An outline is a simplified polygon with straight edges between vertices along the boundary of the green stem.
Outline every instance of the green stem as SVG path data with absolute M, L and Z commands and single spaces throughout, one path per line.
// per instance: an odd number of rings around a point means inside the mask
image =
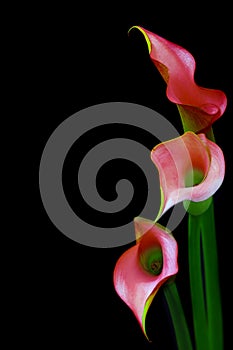
M 207 321 L 206 317 L 205 300 L 204 293 L 202 276 L 201 253 L 201 215 L 195 216 L 189 213 L 188 220 L 188 241 L 189 261 L 189 265 L 190 287 L 192 308 L 193 318 L 194 336 L 195 338 L 196 350 L 205 350 L 209 349 L 208 344 Z
M 207 311 L 208 330 L 210 349 L 213 350 L 223 350 L 223 328 L 222 317 L 221 298 L 219 278 L 217 246 L 216 237 L 215 223 L 214 216 L 214 211 L 213 200 L 209 207 L 201 216 L 202 243 L 203 247 L 203 256 L 205 276 L 206 301 Z
M 176 338 L 177 342 L 178 350 L 191 350 L 193 349 L 189 331 L 184 313 L 183 309 L 178 292 L 176 286 L 175 281 L 164 286 L 163 289 L 169 309 L 173 324 Z

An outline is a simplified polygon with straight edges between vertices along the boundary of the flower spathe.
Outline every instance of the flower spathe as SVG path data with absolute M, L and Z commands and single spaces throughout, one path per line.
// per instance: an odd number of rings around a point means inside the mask
M 159 289 L 161 285 L 165 283 L 170 277 L 175 275 L 178 271 L 178 264 L 177 262 L 178 250 L 176 241 L 170 232 L 162 226 L 152 221 L 139 217 L 135 217 L 134 222 L 137 240 L 136 244 L 123 253 L 123 254 L 118 260 L 115 267 L 113 276 L 115 289 L 120 297 L 129 307 L 135 315 L 145 335 L 148 340 L 145 327 L 145 320 L 147 312 L 152 301 Z
M 220 118 L 226 109 L 227 101 L 226 95 L 222 91 L 215 89 L 210 89 L 199 86 L 195 83 L 194 76 L 196 64 L 194 59 L 190 52 L 180 46 L 165 39 L 160 36 L 149 31 L 139 26 L 134 26 L 129 30 L 136 28 L 142 32 L 146 40 L 148 46 L 150 58 L 167 84 L 167 88 L 166 93 L 169 100 L 176 104 L 180 113 L 183 125 L 185 131 L 191 130 L 197 133 L 207 131 L 216 120 Z
M 206 200 L 212 196 L 218 189 L 221 185 L 224 179 L 225 171 L 225 162 L 223 153 L 220 147 L 215 143 L 207 138 L 204 133 L 198 134 L 188 131 L 176 138 L 166 141 L 155 146 L 151 152 L 151 158 L 158 170 L 159 174 L 161 194 L 161 204 L 159 212 L 155 221 L 156 221 L 171 207 L 178 203 L 186 200 L 194 202 L 201 202 Z

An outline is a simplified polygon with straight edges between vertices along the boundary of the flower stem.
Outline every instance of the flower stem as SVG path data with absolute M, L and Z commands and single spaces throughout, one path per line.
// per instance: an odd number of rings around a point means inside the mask
M 164 286 L 163 289 L 169 309 L 173 324 L 177 343 L 178 350 L 191 350 L 193 349 L 189 331 L 184 313 L 183 309 L 177 289 L 175 282 L 173 282 Z
M 219 280 L 218 261 L 217 247 L 214 214 L 214 206 L 213 201 L 209 207 L 201 216 L 202 243 L 203 247 L 203 258 L 205 274 L 206 303 L 207 311 L 207 316 L 210 350 L 223 350 L 223 327 L 222 318 L 221 297 Z
M 193 319 L 194 334 L 196 347 L 196 350 L 209 350 L 208 344 L 207 321 L 206 315 L 205 302 L 203 283 L 202 275 L 201 252 L 201 215 L 194 216 L 196 215 L 189 214 L 188 219 L 188 240 L 189 262 L 189 266 L 190 286 L 192 307 Z

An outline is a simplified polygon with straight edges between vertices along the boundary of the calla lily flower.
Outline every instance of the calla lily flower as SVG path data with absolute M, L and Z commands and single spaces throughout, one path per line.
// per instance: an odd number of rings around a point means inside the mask
M 170 231 L 169 231 L 159 224 L 149 220 L 137 216 L 134 220 L 136 235 L 136 244 L 132 247 L 123 253 L 117 262 L 114 271 L 114 284 L 116 291 L 120 297 L 129 307 L 135 315 L 146 337 L 149 341 L 145 328 L 145 323 L 146 315 L 153 299 L 161 286 L 178 272 L 178 265 L 177 260 L 178 252 L 177 243 Z
M 196 133 L 207 132 L 213 123 L 222 116 L 226 108 L 227 103 L 227 99 L 225 95 L 222 91 L 214 89 L 208 89 L 197 85 L 194 80 L 194 75 L 196 64 L 192 55 L 186 50 L 180 46 L 165 39 L 139 26 L 134 26 L 129 30 L 136 28 L 142 32 L 147 42 L 150 58 L 160 73 L 167 84 L 167 88 L 166 93 L 169 100 L 177 105 L 182 120 L 184 131 L 190 130 Z
M 218 189 L 221 185 L 223 181 L 225 173 L 225 162 L 223 153 L 220 147 L 215 143 L 207 138 L 204 133 L 199 134 L 189 131 L 178 137 L 164 142 L 163 142 L 154 147 L 151 153 L 151 158 L 158 170 L 159 174 L 161 194 L 161 205 L 155 222 L 170 208 L 174 205 L 182 201 L 203 202 L 212 196 Z

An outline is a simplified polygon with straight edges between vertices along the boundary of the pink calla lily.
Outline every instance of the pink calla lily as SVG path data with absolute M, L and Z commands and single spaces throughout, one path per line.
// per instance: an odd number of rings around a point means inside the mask
M 217 144 L 207 138 L 204 133 L 199 134 L 189 131 L 181 136 L 159 144 L 151 151 L 151 159 L 158 169 L 160 181 L 161 195 L 161 204 L 159 212 L 155 221 L 156 221 L 170 208 L 174 205 L 185 200 L 195 202 L 199 202 L 204 201 L 212 196 L 218 189 L 221 185 L 223 181 L 225 173 L 225 162 L 223 152 Z
M 116 291 L 121 298 L 129 307 L 135 315 L 146 337 L 149 341 L 145 328 L 145 320 L 147 312 L 152 301 L 159 289 L 170 277 L 175 275 L 178 271 L 178 264 L 177 262 L 178 250 L 176 241 L 169 231 L 157 223 L 137 216 L 134 220 L 137 242 L 133 247 L 124 252 L 117 262 L 114 271 L 114 284 Z
M 150 57 L 156 67 L 167 84 L 167 96 L 170 101 L 176 104 L 180 113 L 184 129 L 186 131 L 190 130 L 196 132 L 194 133 L 206 132 L 217 119 L 221 117 L 225 110 L 227 103 L 227 99 L 225 95 L 222 91 L 214 89 L 208 89 L 197 85 L 194 80 L 194 75 L 196 63 L 192 55 L 186 50 L 180 46 L 169 41 L 139 26 L 134 26 L 130 29 L 137 28 L 142 32 L 146 40 L 148 46 Z

